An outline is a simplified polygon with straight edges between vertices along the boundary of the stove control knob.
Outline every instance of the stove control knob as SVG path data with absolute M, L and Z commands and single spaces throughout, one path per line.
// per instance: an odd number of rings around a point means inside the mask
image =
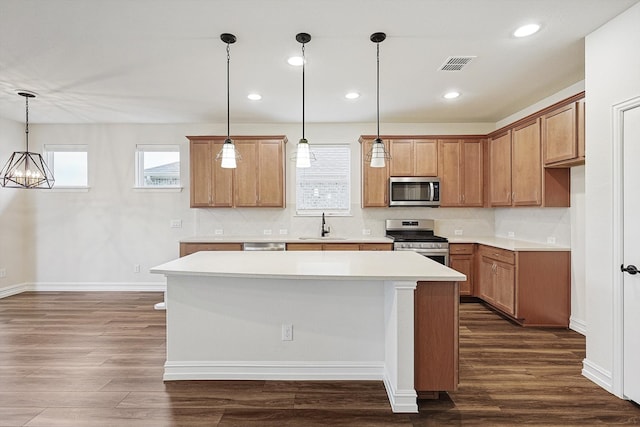
M 438 243 L 437 246 L 439 249 L 442 248 L 442 244 L 440 243 Z

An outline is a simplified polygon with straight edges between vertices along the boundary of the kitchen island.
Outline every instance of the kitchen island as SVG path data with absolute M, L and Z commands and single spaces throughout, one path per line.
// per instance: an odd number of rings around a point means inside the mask
M 152 273 L 164 274 L 167 278 L 167 356 L 163 380 L 383 380 L 393 412 L 417 412 L 417 394 L 453 390 L 457 387 L 458 337 L 458 281 L 465 280 L 464 275 L 413 252 L 345 252 L 314 251 L 310 252 L 199 252 L 150 269 Z

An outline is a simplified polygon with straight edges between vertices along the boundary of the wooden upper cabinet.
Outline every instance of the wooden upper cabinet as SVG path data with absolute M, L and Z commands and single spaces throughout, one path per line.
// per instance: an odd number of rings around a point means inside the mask
M 489 202 L 490 206 L 510 206 L 512 189 L 511 184 L 511 129 L 488 140 L 489 164 Z
M 190 193 L 191 207 L 231 207 L 233 203 L 233 173 L 231 169 L 227 169 L 221 168 L 220 163 L 215 160 L 216 155 L 221 150 L 223 141 L 215 140 L 200 139 L 191 141 L 190 146 Z
M 542 202 L 542 171 L 541 150 L 540 127 L 540 120 L 539 118 L 514 128 L 512 135 L 512 202 L 514 206 L 540 206 Z
M 360 140 L 361 145 L 362 191 L 362 207 L 388 207 L 389 203 L 389 162 L 385 162 L 385 167 L 379 168 L 372 168 L 366 160 L 367 155 L 371 150 L 373 139 L 361 139 Z M 384 140 L 385 147 L 389 150 L 389 140 Z
M 237 150 L 241 157 L 237 162 L 237 167 L 235 170 L 235 206 L 240 207 L 256 207 L 258 200 L 257 174 L 258 154 L 258 143 L 251 141 L 235 140 L 234 142 Z
M 438 148 L 438 167 L 441 186 L 440 191 L 441 207 L 474 206 L 479 207 L 483 206 L 483 181 L 484 169 L 483 165 L 484 153 L 484 139 L 465 139 L 459 140 L 453 139 L 451 140 L 440 140 Z
M 285 179 L 284 144 L 279 140 L 262 140 L 258 146 L 258 156 L 259 160 L 258 167 L 258 206 L 265 207 L 285 207 Z
M 579 101 L 563 106 L 544 115 L 542 119 L 542 125 L 544 152 L 544 162 L 545 166 L 554 167 L 564 167 L 584 164 L 585 159 L 584 146 L 584 99 Z
M 223 169 L 215 159 L 226 137 L 222 136 L 196 136 L 190 137 L 191 193 L 191 207 L 285 207 L 285 177 L 284 146 L 287 137 L 281 136 L 268 137 L 260 136 L 249 136 L 233 137 L 236 148 L 241 156 L 236 169 Z
M 390 176 L 438 176 L 438 169 L 437 140 L 433 139 L 393 139 L 390 143 L 390 153 L 391 157 L 390 164 Z

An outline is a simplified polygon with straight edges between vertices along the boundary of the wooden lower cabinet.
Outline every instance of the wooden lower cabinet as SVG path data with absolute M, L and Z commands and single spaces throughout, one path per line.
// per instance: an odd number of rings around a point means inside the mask
M 180 242 L 180 257 L 186 256 L 196 252 L 205 251 L 242 251 L 242 243 L 190 243 Z
M 476 296 L 524 326 L 568 327 L 570 312 L 570 251 L 510 251 L 486 245 L 479 245 L 477 253 L 477 285 Z
M 468 280 L 459 283 L 459 290 L 460 296 L 472 296 L 474 293 L 473 287 L 474 279 L 474 243 L 464 244 L 449 244 L 449 267 L 466 275 Z
M 415 335 L 414 350 L 414 368 L 415 374 L 414 385 L 419 397 L 436 398 L 439 391 L 454 391 L 458 389 L 459 366 L 459 291 L 457 282 L 418 282 L 414 298 L 414 331 Z

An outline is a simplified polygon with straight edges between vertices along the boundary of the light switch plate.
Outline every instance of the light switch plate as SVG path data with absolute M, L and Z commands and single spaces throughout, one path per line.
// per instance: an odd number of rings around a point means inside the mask
M 215 229 L 214 234 L 217 235 L 223 235 L 223 229 Z
M 463 230 L 461 229 L 457 229 L 455 230 L 454 231 L 454 235 L 459 236 L 463 235 Z
M 182 220 L 178 219 L 174 219 L 170 221 L 170 227 L 173 228 L 182 228 Z

